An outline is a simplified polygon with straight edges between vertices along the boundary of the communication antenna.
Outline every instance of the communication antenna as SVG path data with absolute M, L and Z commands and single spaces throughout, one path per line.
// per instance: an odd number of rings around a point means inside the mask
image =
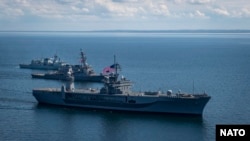
M 193 95 L 194 93 L 194 89 L 195 91 L 194 84 L 194 79 L 193 82 Z

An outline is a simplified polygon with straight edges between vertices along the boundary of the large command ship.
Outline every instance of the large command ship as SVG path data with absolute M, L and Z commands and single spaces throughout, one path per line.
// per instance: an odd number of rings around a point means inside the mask
M 189 114 L 198 115 L 202 115 L 204 108 L 210 99 L 211 97 L 205 93 L 199 94 L 191 94 L 178 92 L 174 93 L 170 90 L 163 92 L 158 91 L 152 92 L 137 92 L 131 91 L 132 82 L 124 77 L 123 76 L 119 77 L 117 71 L 119 64 L 115 62 L 115 72 L 105 77 L 104 82 L 104 86 L 100 89 L 95 89 L 91 88 L 87 89 L 75 89 L 73 85 L 73 81 L 74 77 L 68 75 L 68 83 L 65 87 L 64 85 L 60 88 L 41 88 L 33 89 L 33 95 L 39 103 L 42 103 L 67 106 L 100 109 L 113 110 L 126 111 L 139 112 L 162 113 Z

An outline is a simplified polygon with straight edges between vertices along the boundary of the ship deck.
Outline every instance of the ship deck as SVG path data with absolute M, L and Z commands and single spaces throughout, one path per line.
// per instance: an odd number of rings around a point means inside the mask
M 145 94 L 149 92 L 132 92 L 128 94 L 127 93 L 123 94 L 111 94 L 114 96 L 138 96 L 155 97 L 165 97 L 178 98 L 193 99 L 203 97 L 209 97 L 208 95 L 204 94 L 177 94 L 179 93 L 168 95 L 165 93 L 153 92 L 150 94 Z M 90 89 L 75 89 L 72 91 L 66 91 L 66 93 L 70 93 L 83 94 L 100 94 L 100 90 L 98 89 L 88 88 Z M 39 89 L 34 89 L 34 91 L 53 92 L 57 92 L 59 93 L 61 92 L 61 88 L 37 88 Z M 100 95 L 105 95 L 103 94 L 102 94 Z

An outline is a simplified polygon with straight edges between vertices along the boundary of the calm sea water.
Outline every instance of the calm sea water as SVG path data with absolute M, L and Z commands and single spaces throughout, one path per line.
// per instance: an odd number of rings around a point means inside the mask
M 0 32 L 0 39 L 0 140 L 24 140 L 75 140 L 108 141 L 132 141 L 136 140 L 153 141 L 179 140 L 198 141 L 206 141 L 215 140 L 215 124 L 250 124 L 250 34 L 231 33 L 233 34 L 203 33 L 98 33 L 64 32 Z M 193 81 L 195 86 L 194 92 L 205 92 L 213 97 L 206 106 L 202 117 L 171 115 L 142 114 L 68 108 L 44 105 L 38 105 L 32 94 L 32 89 L 42 87 L 60 87 L 64 82 L 60 81 L 36 79 L 31 79 L 31 73 L 40 71 L 38 70 L 20 69 L 17 64 L 24 63 L 29 63 L 33 59 L 37 59 L 43 57 L 52 57 L 55 53 L 63 60 L 72 64 L 78 64 L 80 59 L 79 52 L 81 48 L 86 52 L 88 63 L 92 65 L 96 73 L 100 73 L 103 68 L 113 63 L 113 56 L 116 55 L 118 61 L 122 66 L 122 74 L 135 83 L 133 89 L 137 91 L 144 90 L 159 90 L 166 91 L 171 89 L 176 93 L 179 89 L 188 92 L 193 92 Z M 101 84 L 85 83 L 75 83 L 75 87 L 101 87 Z

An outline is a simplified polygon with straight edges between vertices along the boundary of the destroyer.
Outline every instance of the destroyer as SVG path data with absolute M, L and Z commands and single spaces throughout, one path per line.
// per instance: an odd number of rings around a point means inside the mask
M 55 56 L 51 58 L 44 58 L 36 60 L 32 60 L 30 64 L 19 64 L 19 66 L 20 68 L 35 69 L 52 70 L 56 70 L 59 69 L 59 68 L 64 66 L 68 64 L 66 63 L 61 61 L 59 57 L 57 55 L 53 55 Z
M 206 94 L 195 94 L 177 93 L 173 94 L 171 90 L 164 93 L 159 91 L 153 92 L 134 92 L 130 90 L 132 82 L 123 77 L 118 77 L 117 66 L 115 73 L 111 74 L 105 78 L 104 85 L 100 90 L 91 88 L 87 89 L 75 89 L 73 86 L 73 82 L 68 81 L 67 85 L 60 88 L 43 88 L 33 89 L 33 95 L 39 103 L 53 104 L 56 105 L 68 106 L 99 109 L 114 110 L 130 111 L 139 112 L 164 113 L 187 114 L 202 115 L 204 107 L 211 98 Z
M 66 65 L 61 67 L 56 71 L 44 73 L 35 73 L 31 74 L 32 76 L 32 78 L 52 79 L 57 80 L 67 80 L 68 75 L 72 75 L 73 76 L 75 81 L 85 81 L 98 82 L 102 82 L 103 78 L 104 80 L 104 75 L 100 74 L 96 74 L 93 69 L 86 61 L 87 60 L 86 56 L 82 50 L 81 51 L 80 53 L 81 57 L 81 64 L 79 65 Z

